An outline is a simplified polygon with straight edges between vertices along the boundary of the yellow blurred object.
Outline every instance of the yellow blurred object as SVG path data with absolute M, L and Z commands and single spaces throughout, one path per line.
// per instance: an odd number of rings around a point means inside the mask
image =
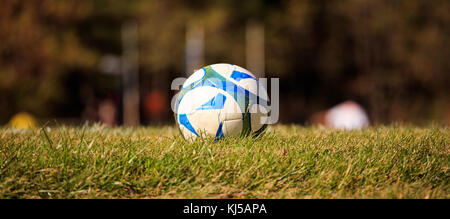
M 37 125 L 36 119 L 31 114 L 24 112 L 20 112 L 13 116 L 9 122 L 9 125 L 17 129 L 31 129 L 36 127 Z

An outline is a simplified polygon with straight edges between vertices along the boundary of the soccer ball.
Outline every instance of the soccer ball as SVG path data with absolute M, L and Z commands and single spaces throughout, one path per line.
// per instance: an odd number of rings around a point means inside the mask
M 175 115 L 177 124 L 181 133 L 185 139 L 194 139 L 198 137 L 204 137 L 211 136 L 217 140 L 226 136 L 238 136 L 259 135 L 266 129 L 269 112 L 267 91 L 256 77 L 246 69 L 232 64 L 213 64 L 196 71 L 185 81 L 176 99 L 175 108 Z

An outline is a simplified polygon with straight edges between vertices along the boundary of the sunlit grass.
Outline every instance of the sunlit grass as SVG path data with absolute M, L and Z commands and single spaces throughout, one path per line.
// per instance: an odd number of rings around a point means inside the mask
M 266 134 L 257 138 L 227 138 L 217 142 L 206 140 L 187 142 L 180 137 L 176 127 L 108 128 L 95 125 L 83 127 L 55 127 L 24 131 L 0 128 L 0 198 L 450 198 L 450 176 L 448 171 L 450 162 L 450 133 L 448 128 L 433 126 L 422 128 L 410 126 L 381 126 L 358 131 L 344 131 L 296 126 L 272 126 Z

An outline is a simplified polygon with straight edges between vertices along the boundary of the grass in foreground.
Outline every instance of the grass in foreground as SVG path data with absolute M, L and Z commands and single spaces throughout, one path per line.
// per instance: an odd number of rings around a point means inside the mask
M 448 128 L 434 127 L 419 128 L 408 126 L 376 127 L 359 131 L 343 131 L 295 126 L 274 126 L 264 135 L 258 138 L 229 138 L 216 142 L 201 140 L 187 143 L 178 134 L 178 130 L 172 127 L 134 128 L 103 128 L 95 125 L 81 128 L 57 127 L 31 131 L 16 131 L 4 128 L 0 130 L 0 198 L 450 198 L 449 171 L 450 140 Z

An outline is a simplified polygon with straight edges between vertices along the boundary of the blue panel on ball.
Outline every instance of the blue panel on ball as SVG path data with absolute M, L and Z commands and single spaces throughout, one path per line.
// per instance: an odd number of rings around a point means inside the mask
M 224 136 L 222 127 L 223 125 L 222 121 L 219 125 L 218 129 L 216 133 L 215 141 L 216 141 L 223 137 Z
M 231 75 L 230 77 L 236 80 L 237 81 L 241 81 L 239 80 L 250 78 L 255 80 L 257 79 L 252 76 L 246 73 L 234 70 Z
M 203 110 L 218 109 L 222 109 L 226 100 L 226 96 L 220 93 L 219 93 L 209 101 L 202 105 L 201 107 L 197 108 L 197 110 Z
M 189 121 L 186 114 L 179 114 L 179 123 L 186 127 L 187 129 L 193 133 L 198 136 L 198 135 L 193 127 Z

